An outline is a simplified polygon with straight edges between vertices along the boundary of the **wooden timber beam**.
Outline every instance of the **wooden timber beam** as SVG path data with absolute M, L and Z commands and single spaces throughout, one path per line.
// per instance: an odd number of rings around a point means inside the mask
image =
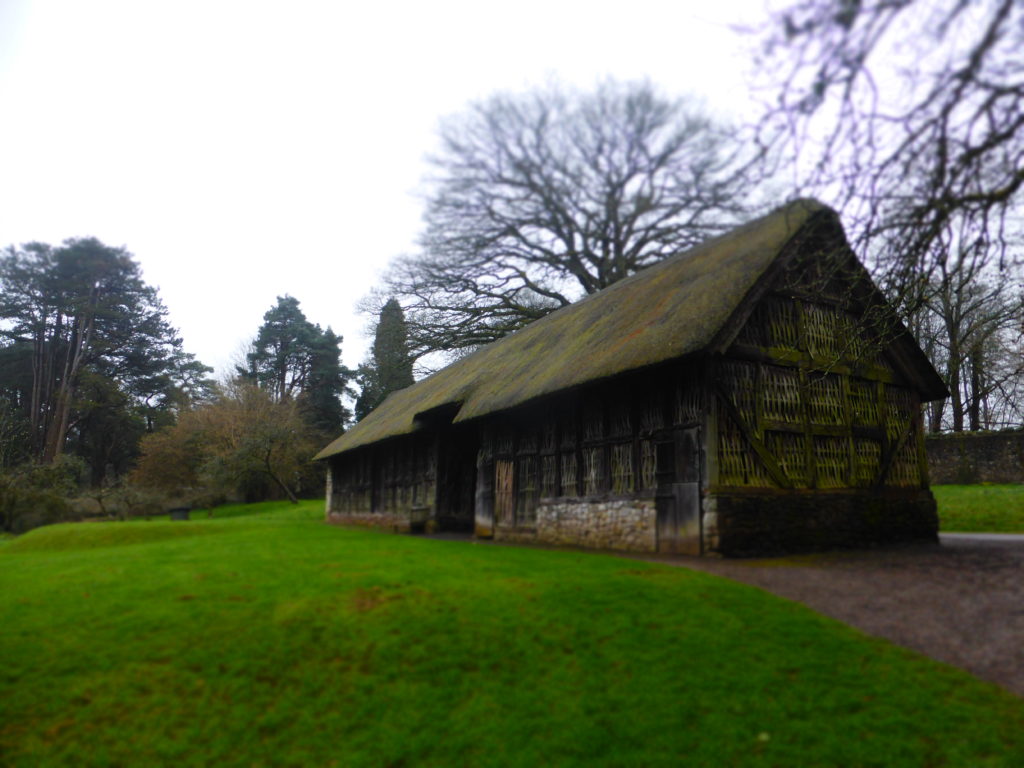
M 742 415 L 731 400 L 728 394 L 722 387 L 720 383 L 716 383 L 714 387 L 715 393 L 722 403 L 729 415 L 762 462 L 771 477 L 780 487 L 788 489 L 792 488 L 792 484 L 771 453 L 746 422 Z
M 889 443 L 878 472 L 872 484 L 872 488 L 880 488 L 885 482 L 893 462 L 895 458 L 903 448 L 909 438 L 915 431 L 915 424 L 912 418 L 896 443 Z

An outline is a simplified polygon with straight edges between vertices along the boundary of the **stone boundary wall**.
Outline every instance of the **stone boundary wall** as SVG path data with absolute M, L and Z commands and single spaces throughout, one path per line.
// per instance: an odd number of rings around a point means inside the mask
M 963 433 L 926 437 L 926 446 L 931 484 L 1020 483 L 1024 483 L 1024 432 L 1006 432 L 1002 433 Z
M 538 508 L 536 531 L 536 541 L 553 545 L 642 552 L 655 552 L 657 548 L 657 516 L 654 498 L 638 498 L 594 501 L 562 499 L 542 502 Z

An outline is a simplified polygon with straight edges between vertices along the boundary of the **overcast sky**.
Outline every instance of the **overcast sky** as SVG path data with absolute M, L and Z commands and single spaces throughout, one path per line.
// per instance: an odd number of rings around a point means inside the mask
M 697 93 L 711 113 L 742 120 L 753 111 L 745 86 L 750 42 L 730 30 L 730 23 L 756 23 L 763 14 L 763 0 L 587 2 L 523 1 L 513 4 L 426 1 L 389 3 L 107 0 L 0 0 L 0 246 L 37 240 L 55 244 L 69 237 L 93 236 L 131 251 L 142 265 L 146 281 L 158 287 L 189 352 L 222 371 L 256 330 L 278 294 L 296 296 L 310 320 L 344 334 L 343 361 L 354 368 L 369 345 L 354 307 L 393 256 L 413 251 L 422 208 L 417 194 L 439 119 L 496 90 L 521 90 L 553 79 L 587 88 L 608 76 L 624 80 L 647 77 L 667 94 Z

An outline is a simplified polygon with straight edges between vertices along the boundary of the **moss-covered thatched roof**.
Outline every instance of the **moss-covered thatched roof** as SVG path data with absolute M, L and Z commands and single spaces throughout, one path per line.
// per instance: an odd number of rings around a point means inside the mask
M 815 201 L 799 200 L 768 215 L 646 269 L 539 320 L 505 338 L 484 347 L 410 387 L 391 394 L 378 408 L 319 453 L 319 460 L 387 438 L 413 432 L 420 426 L 415 416 L 445 406 L 458 407 L 454 417 L 456 423 L 515 407 L 528 401 L 590 382 L 707 349 L 789 241 L 813 219 L 826 219 L 842 233 L 835 212 Z

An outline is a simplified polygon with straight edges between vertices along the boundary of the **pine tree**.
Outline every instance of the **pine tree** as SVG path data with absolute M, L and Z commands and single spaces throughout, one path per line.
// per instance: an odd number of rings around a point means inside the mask
M 413 384 L 412 361 L 408 345 L 408 332 L 403 310 L 396 299 L 391 298 L 383 306 L 377 326 L 370 360 L 360 366 L 358 375 L 361 391 L 355 407 L 356 420 L 360 420 L 380 404 L 390 393 Z
M 324 330 L 308 320 L 294 297 L 285 295 L 277 298 L 277 303 L 265 313 L 263 323 L 247 357 L 247 368 L 238 367 L 237 372 L 240 380 L 254 384 L 266 392 L 277 404 L 294 400 L 309 425 L 318 432 L 332 437 L 342 430 L 350 414 L 341 401 L 352 372 L 344 367 L 340 360 L 341 337 L 328 328 Z

